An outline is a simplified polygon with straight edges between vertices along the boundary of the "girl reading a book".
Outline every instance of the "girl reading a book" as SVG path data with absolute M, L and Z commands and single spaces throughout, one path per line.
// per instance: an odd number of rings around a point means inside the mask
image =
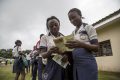
M 22 57 L 24 54 L 21 49 L 21 44 L 23 43 L 19 40 L 16 40 L 15 43 L 15 45 L 13 49 L 12 53 L 14 60 L 13 69 L 13 73 L 16 73 L 15 78 L 15 80 L 18 80 L 21 73 L 21 80 L 25 80 L 25 66 L 23 62 Z
M 74 40 L 68 41 L 66 44 L 66 45 L 68 48 L 72 48 L 74 49 L 72 53 L 73 55 L 73 74 L 74 80 L 98 80 L 98 73 L 97 64 L 95 59 L 93 55 L 92 54 L 93 51 L 98 51 L 98 43 L 96 31 L 93 26 L 85 24 L 82 21 L 82 15 L 80 10 L 76 8 L 71 9 L 68 13 L 68 16 L 71 23 L 76 27 L 74 31 L 73 30 Z
M 58 64 L 54 61 L 53 61 L 52 57 L 53 59 L 53 53 L 60 53 L 59 49 L 56 47 L 55 48 L 55 44 L 53 40 L 53 39 L 63 36 L 59 31 L 60 26 L 60 22 L 59 19 L 54 16 L 52 16 L 48 18 L 46 24 L 48 32 L 48 35 L 46 35 L 42 36 L 40 45 L 40 49 L 42 53 L 41 52 L 42 57 L 47 59 L 47 61 L 44 72 L 43 76 L 43 80 L 64 80 L 64 69 Z

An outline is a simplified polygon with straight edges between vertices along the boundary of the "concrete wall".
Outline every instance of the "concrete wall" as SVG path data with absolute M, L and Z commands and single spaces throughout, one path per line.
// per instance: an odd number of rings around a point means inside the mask
M 111 25 L 107 26 L 102 29 L 97 30 L 98 36 L 99 43 L 100 42 L 106 40 L 110 40 L 112 49 L 113 56 L 108 56 L 96 57 L 97 62 L 99 70 L 106 71 L 120 72 L 120 21 L 118 22 L 117 22 Z

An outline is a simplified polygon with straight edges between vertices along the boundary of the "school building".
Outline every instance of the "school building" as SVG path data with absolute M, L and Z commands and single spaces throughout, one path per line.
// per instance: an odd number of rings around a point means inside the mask
M 103 71 L 107 71 L 120 72 L 120 9 L 111 14 L 94 23 L 93 24 L 93 25 L 96 29 L 98 36 L 99 46 L 100 46 L 98 54 L 96 54 L 96 58 L 98 66 L 98 69 Z

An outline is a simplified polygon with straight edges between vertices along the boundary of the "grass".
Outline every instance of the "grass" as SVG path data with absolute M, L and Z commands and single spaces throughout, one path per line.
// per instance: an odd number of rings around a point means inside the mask
M 3 66 L 5 65 L 1 66 L 0 67 L 0 80 L 14 80 L 15 73 L 14 75 L 12 72 L 12 65 Z M 98 80 L 120 80 L 120 73 L 111 72 L 107 72 L 99 71 L 99 76 L 98 74 L 99 78 Z M 29 72 L 26 76 L 26 80 L 31 80 L 31 76 Z M 20 79 L 19 78 L 19 80 L 20 80 Z
M 120 73 L 114 72 L 108 72 L 104 71 L 103 73 L 103 71 L 99 71 L 99 75 L 97 76 L 99 76 L 99 80 L 120 80 Z
M 0 80 L 14 80 L 15 74 L 12 73 L 12 65 L 3 66 L 5 65 L 1 66 L 0 67 Z M 29 73 L 27 74 L 26 75 L 26 79 L 24 80 L 31 80 L 31 74 Z M 19 80 L 20 80 L 20 79 L 19 78 Z

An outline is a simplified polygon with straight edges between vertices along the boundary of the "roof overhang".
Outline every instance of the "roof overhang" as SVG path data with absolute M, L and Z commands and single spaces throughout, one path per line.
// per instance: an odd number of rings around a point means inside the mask
M 120 21 L 120 8 L 119 10 L 109 15 L 104 18 L 103 18 L 95 23 L 93 23 L 93 25 L 96 29 L 100 29 L 105 27 L 118 21 Z

